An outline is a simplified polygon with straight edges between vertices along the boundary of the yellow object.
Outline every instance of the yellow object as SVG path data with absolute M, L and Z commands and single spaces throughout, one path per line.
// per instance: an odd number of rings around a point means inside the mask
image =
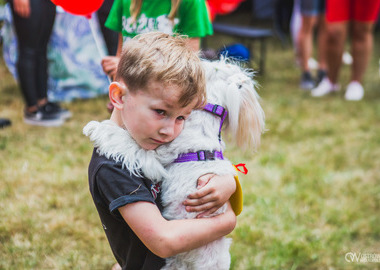
M 237 216 L 242 212 L 243 208 L 243 194 L 241 184 L 240 184 L 238 176 L 234 176 L 236 183 L 236 190 L 234 194 L 232 194 L 229 200 L 232 208 L 236 216 Z M 235 166 L 234 166 L 236 170 L 237 170 Z

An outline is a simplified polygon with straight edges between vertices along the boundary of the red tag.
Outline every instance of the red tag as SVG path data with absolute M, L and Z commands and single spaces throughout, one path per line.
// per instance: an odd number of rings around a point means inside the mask
M 246 168 L 246 164 L 240 163 L 241 164 L 234 165 L 238 171 L 244 174 L 247 174 L 248 173 L 248 169 Z M 238 168 L 240 167 L 243 169 Z

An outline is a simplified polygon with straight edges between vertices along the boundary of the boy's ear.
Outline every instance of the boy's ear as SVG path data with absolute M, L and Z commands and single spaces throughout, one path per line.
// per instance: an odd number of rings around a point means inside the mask
M 124 87 L 118 82 L 112 82 L 109 87 L 109 98 L 111 102 L 115 109 L 121 110 L 123 106 L 123 102 L 124 103 L 122 98 L 125 94 L 125 87 Z

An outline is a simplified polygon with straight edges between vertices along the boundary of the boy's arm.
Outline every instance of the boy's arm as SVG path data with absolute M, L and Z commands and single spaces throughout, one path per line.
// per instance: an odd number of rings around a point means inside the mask
M 168 257 L 203 246 L 228 234 L 233 230 L 236 224 L 236 217 L 229 204 L 227 210 L 224 214 L 218 215 L 214 217 L 201 219 L 167 220 L 163 218 L 161 213 L 155 204 L 147 202 L 137 202 L 120 207 L 119 210 L 124 219 L 135 233 L 148 249 L 158 256 L 164 258 Z

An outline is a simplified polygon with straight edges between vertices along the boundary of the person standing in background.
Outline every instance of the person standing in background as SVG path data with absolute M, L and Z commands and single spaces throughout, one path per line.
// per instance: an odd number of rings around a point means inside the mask
M 102 66 L 105 73 L 112 78 L 115 74 L 123 44 L 138 34 L 154 31 L 158 31 L 169 34 L 179 34 L 188 36 L 188 43 L 191 48 L 197 52 L 200 48 L 200 38 L 213 34 L 212 26 L 209 17 L 205 1 L 203 0 L 164 0 L 160 1 L 148 0 L 115 0 L 105 25 L 109 28 L 119 33 L 119 42 L 116 57 L 110 56 L 105 57 L 102 61 Z
M 14 24 L 18 42 L 18 55 L 17 64 L 18 80 L 26 105 L 24 112 L 24 120 L 26 124 L 41 126 L 61 126 L 67 118 L 71 117 L 71 113 L 68 110 L 61 108 L 59 104 L 48 101 L 47 94 L 48 67 L 47 54 L 47 47 L 54 23 L 56 12 L 56 7 L 50 0 L 11 0 L 10 4 L 12 12 Z
M 300 65 L 302 72 L 300 83 L 300 87 L 306 90 L 310 90 L 315 87 L 316 83 L 318 84 L 326 75 L 326 40 L 325 17 L 325 0 L 300 0 L 301 25 L 296 40 L 298 45 Z M 313 53 L 313 44 L 314 30 L 318 24 L 317 51 L 318 49 L 318 70 L 316 79 L 313 79 L 308 62 Z
M 380 0 L 327 0 L 326 5 L 327 35 L 326 54 L 328 70 L 328 75 L 317 87 L 312 90 L 311 95 L 314 97 L 320 97 L 339 90 L 338 78 L 340 69 L 342 62 L 342 57 L 347 36 L 349 34 L 351 38 L 351 48 L 353 61 L 352 66 L 350 82 L 346 88 L 345 99 L 355 101 L 361 100 L 364 95 L 364 89 L 362 85 L 362 81 L 373 49 L 373 32 L 374 24 L 380 11 Z

